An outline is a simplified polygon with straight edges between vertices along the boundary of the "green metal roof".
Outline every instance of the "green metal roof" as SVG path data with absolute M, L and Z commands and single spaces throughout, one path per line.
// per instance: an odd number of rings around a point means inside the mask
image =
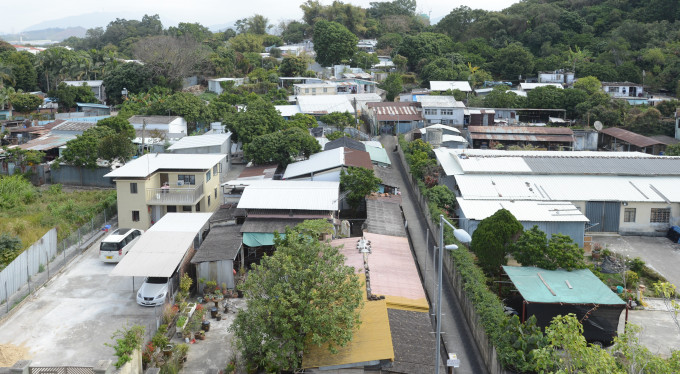
M 366 150 L 369 154 L 371 161 L 387 165 L 391 165 L 388 155 L 385 149 L 366 145 Z
M 510 279 L 526 301 L 532 303 L 552 303 L 585 304 L 622 305 L 626 303 L 613 292 L 588 269 L 582 269 L 569 271 L 563 270 L 547 270 L 535 267 L 520 267 L 502 266 Z

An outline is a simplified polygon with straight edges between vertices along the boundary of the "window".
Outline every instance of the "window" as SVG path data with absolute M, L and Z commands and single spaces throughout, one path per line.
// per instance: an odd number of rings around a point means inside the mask
M 139 222 L 140 220 L 140 212 L 138 211 L 132 211 L 132 221 L 135 222 Z
M 211 173 L 209 170 L 206 174 L 206 182 L 210 181 L 211 177 Z
M 217 197 L 217 188 L 214 189 L 214 195 L 216 199 Z
M 670 208 L 652 208 L 651 210 L 650 219 L 650 223 L 669 223 L 670 219 Z
M 130 183 L 130 193 L 133 194 L 137 194 L 138 192 L 137 183 Z
M 441 111 L 441 115 L 453 115 L 453 110 L 451 109 L 442 109 Z
M 182 209 L 183 212 L 192 212 L 192 206 L 183 206 Z
M 619 87 L 609 87 L 609 92 L 619 92 Z
M 325 93 L 329 92 L 327 91 L 328 89 L 327 88 L 323 88 L 323 92 Z
M 183 181 L 184 184 L 191 185 L 195 185 L 195 175 L 178 175 L 178 181 Z
M 213 168 L 213 176 L 215 176 L 218 172 L 218 165 L 220 164 L 216 164 Z
M 175 206 L 167 206 L 167 210 L 166 208 L 167 213 L 176 212 L 177 212 L 177 207 Z
M 424 109 L 424 114 L 427 115 L 437 115 L 437 109 Z
M 307 88 L 305 88 L 305 93 L 309 93 L 309 89 Z
M 211 204 L 211 197 L 212 196 L 208 195 L 208 199 L 207 201 L 209 207 Z
M 316 92 L 316 88 L 312 88 L 312 93 L 315 94 Z
M 625 208 L 624 211 L 624 222 L 635 222 L 636 216 L 636 208 Z

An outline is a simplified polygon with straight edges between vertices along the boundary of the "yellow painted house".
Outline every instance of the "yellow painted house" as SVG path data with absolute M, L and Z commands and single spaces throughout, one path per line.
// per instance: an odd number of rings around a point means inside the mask
M 225 155 L 221 154 L 146 154 L 105 175 L 105 177 L 114 178 L 117 190 L 118 218 L 118 227 L 142 229 L 146 230 L 166 214 L 172 212 L 215 212 L 219 207 L 221 198 L 219 188 L 221 168 Z

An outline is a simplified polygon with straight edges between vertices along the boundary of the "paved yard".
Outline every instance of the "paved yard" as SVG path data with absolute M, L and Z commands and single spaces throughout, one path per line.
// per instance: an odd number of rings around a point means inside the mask
M 640 343 L 647 348 L 653 353 L 665 357 L 669 357 L 671 350 L 680 350 L 680 332 L 677 328 L 668 311 L 663 309 L 659 306 L 653 310 L 633 310 L 629 311 L 629 322 L 633 323 L 642 327 L 640 338 Z M 624 333 L 625 311 L 621 314 L 618 333 L 620 334 Z
M 613 252 L 618 253 L 631 258 L 639 257 L 645 261 L 647 265 L 662 275 L 680 289 L 680 244 L 673 243 L 668 239 L 664 237 L 628 236 L 597 236 L 593 235 L 593 242 L 597 242 L 607 247 Z
M 32 295 L 8 318 L 0 324 L 0 344 L 5 345 L 9 344 L 26 348 L 33 365 L 70 365 L 93 366 L 98 360 L 107 359 L 114 360 L 113 349 L 103 344 L 111 342 L 112 333 L 126 325 L 141 324 L 149 328 L 155 325 L 154 308 L 147 308 L 136 305 L 131 277 L 114 277 L 108 276 L 115 264 L 105 264 L 98 260 L 99 241 L 97 241 L 61 274 L 55 277 L 45 286 Z M 135 278 L 135 290 L 141 286 L 144 278 Z

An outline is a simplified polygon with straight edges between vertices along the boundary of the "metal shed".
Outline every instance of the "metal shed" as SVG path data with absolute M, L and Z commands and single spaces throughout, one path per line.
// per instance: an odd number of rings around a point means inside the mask
M 234 261 L 242 250 L 241 225 L 226 225 L 222 226 L 214 226 L 200 248 L 190 262 L 196 266 L 196 277 L 216 281 L 218 285 L 226 284 L 227 288 L 232 289 L 235 287 L 234 271 Z M 199 285 L 199 292 L 202 292 L 203 285 Z

